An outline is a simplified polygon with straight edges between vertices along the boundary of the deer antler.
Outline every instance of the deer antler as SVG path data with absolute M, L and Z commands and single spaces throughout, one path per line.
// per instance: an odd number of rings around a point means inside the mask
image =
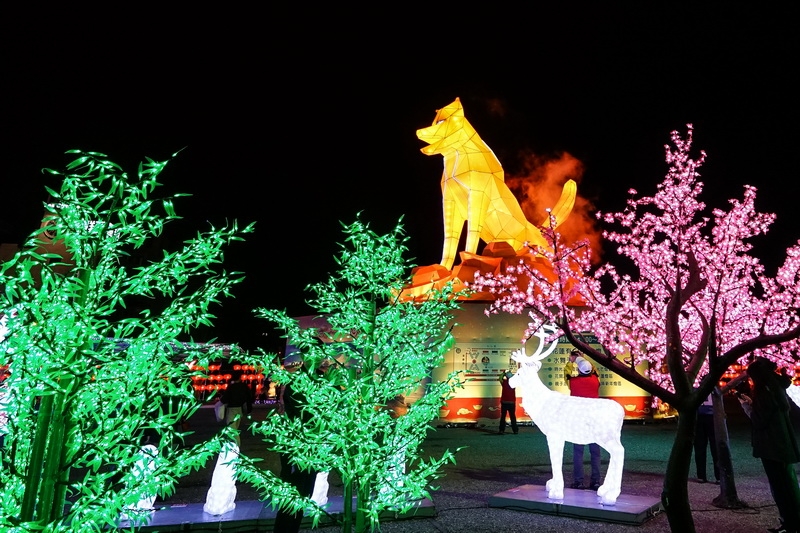
M 517 363 L 521 364 L 529 362 L 532 359 L 526 355 L 524 348 L 522 348 L 512 352 L 511 356 L 512 360 L 516 361 Z
M 511 358 L 519 363 L 528 363 L 534 361 L 540 361 L 548 356 L 554 351 L 557 346 L 558 341 L 557 337 L 553 338 L 549 344 L 546 344 L 546 339 L 554 334 L 558 330 L 558 326 L 546 324 L 539 328 L 533 336 L 539 339 L 535 352 L 529 356 L 526 355 L 524 347 L 513 352 Z

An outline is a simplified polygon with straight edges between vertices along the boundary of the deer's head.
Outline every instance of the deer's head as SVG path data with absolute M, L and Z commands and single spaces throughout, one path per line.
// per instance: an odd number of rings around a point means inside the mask
M 557 346 L 558 338 L 554 337 L 549 343 L 546 343 L 546 339 L 554 334 L 559 329 L 554 325 L 544 325 L 533 335 L 539 339 L 534 353 L 529 356 L 526 355 L 524 347 L 511 353 L 511 358 L 518 363 L 518 368 L 516 374 L 509 379 L 509 384 L 512 388 L 516 388 L 520 379 L 524 379 L 537 374 L 542 365 L 542 360 L 551 354 Z

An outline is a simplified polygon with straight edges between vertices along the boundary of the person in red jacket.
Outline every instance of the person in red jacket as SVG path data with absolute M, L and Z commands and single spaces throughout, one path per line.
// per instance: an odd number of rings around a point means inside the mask
M 598 375 L 591 363 L 581 356 L 576 349 L 572 354 L 573 363 L 577 368 L 577 375 L 566 376 L 570 390 L 572 396 L 592 398 L 599 398 L 599 390 L 600 384 Z M 573 481 L 571 489 L 584 489 L 584 471 L 583 467 L 584 451 L 584 445 L 573 443 Z M 595 491 L 600 487 L 600 473 L 601 453 L 600 446 L 596 443 L 589 443 L 591 471 L 589 489 Z
M 510 386 L 509 381 L 513 374 L 507 371 L 502 373 L 499 379 L 501 386 L 501 399 L 500 397 L 501 411 L 500 424 L 498 434 L 504 434 L 506 425 L 506 416 L 508 415 L 513 433 L 518 435 L 518 429 L 516 415 L 516 402 L 515 389 Z

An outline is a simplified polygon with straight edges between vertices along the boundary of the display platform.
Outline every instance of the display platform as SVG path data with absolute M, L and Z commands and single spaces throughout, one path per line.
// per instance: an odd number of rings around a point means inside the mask
M 615 505 L 603 505 L 598 503 L 596 492 L 587 490 L 564 488 L 564 500 L 552 500 L 548 498 L 545 486 L 527 484 L 495 494 L 489 500 L 489 507 L 510 509 L 589 520 L 610 522 L 624 524 L 639 525 L 659 514 L 663 509 L 660 500 L 654 498 L 622 494 L 618 498 Z
M 138 527 L 137 531 L 166 533 L 180 531 L 209 531 L 209 525 L 214 524 L 214 531 L 255 533 L 260 532 L 272 532 L 276 512 L 267 502 L 251 501 L 236 501 L 236 507 L 231 511 L 221 515 L 212 515 L 203 511 L 204 504 L 200 503 L 162 506 L 153 511 L 144 513 L 135 520 L 121 519 L 117 525 L 120 530 L 129 529 L 133 526 Z M 381 521 L 401 520 L 413 518 L 432 517 L 436 514 L 433 502 L 429 500 L 418 500 L 410 510 L 404 513 L 385 511 L 381 514 Z M 334 518 L 344 513 L 343 496 L 330 496 L 326 509 Z M 318 524 L 322 526 L 334 523 L 334 519 L 323 516 Z M 304 518 L 302 527 L 311 527 L 311 519 Z

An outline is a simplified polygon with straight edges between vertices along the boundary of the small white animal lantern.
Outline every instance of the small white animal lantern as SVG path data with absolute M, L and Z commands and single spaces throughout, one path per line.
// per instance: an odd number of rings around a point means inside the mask
M 207 494 L 207 500 L 203 508 L 204 512 L 214 515 L 221 515 L 235 509 L 235 499 L 237 492 L 235 481 L 235 468 L 233 461 L 238 457 L 239 451 L 238 445 L 233 442 L 229 442 L 223 448 L 219 456 L 214 470 L 212 476 L 211 486 Z
M 328 500 L 329 482 L 328 480 L 329 472 L 319 472 L 316 476 L 312 495 L 311 499 L 321 507 L 327 504 Z
M 597 443 L 611 455 L 604 483 L 597 490 L 598 501 L 604 505 L 614 505 L 621 491 L 621 480 L 624 458 L 624 448 L 621 443 L 620 436 L 624 418 L 624 409 L 620 404 L 610 399 L 577 397 L 550 390 L 539 378 L 538 372 L 542 365 L 541 361 L 556 349 L 557 337 L 549 347 L 545 347 L 545 339 L 556 330 L 554 326 L 544 326 L 534 335 L 540 339 L 535 353 L 528 357 L 523 349 L 515 351 L 511 356 L 518 364 L 518 371 L 509 381 L 511 387 L 521 389 L 523 398 L 521 404 L 534 423 L 546 436 L 548 445 L 553 476 L 546 484 L 549 499 L 562 500 L 564 495 L 564 482 L 562 468 L 565 441 L 580 444 Z
M 158 455 L 158 449 L 153 444 L 149 444 L 142 447 L 139 453 L 139 457 L 132 468 L 132 473 L 135 479 L 143 481 L 156 469 L 156 458 Z M 134 519 L 142 513 L 154 510 L 154 503 L 157 495 L 153 494 L 141 494 L 138 501 L 135 505 L 129 505 L 123 511 L 122 516 L 127 519 Z

